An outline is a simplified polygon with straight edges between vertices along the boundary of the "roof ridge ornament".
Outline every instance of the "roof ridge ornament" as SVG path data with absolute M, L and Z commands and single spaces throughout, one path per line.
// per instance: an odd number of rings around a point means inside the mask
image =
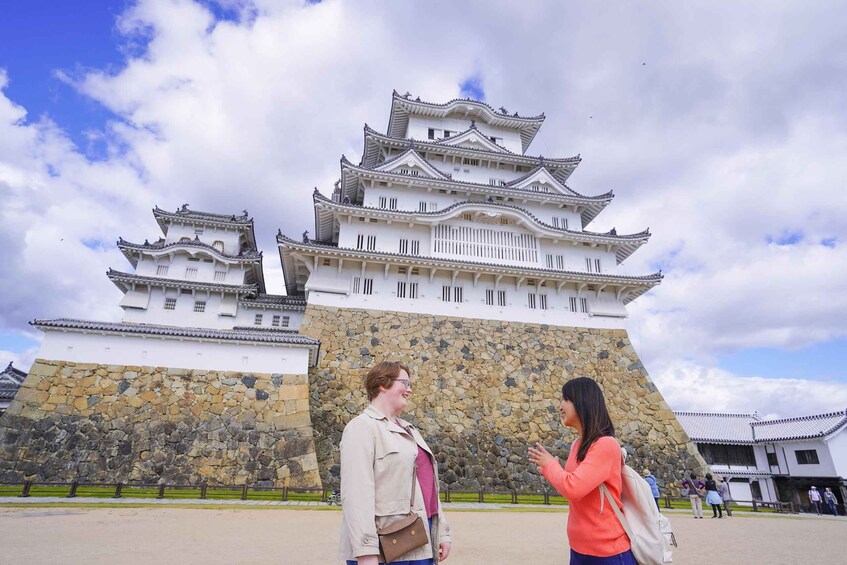
M 302 239 L 303 243 L 309 243 L 309 231 L 307 230 L 303 232 Z
M 503 106 L 502 105 L 499 109 L 502 114 L 507 115 L 508 113 L 508 109 Z

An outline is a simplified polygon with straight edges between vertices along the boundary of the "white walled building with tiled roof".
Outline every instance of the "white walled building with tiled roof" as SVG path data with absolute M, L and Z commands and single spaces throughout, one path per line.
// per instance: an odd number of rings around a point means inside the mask
M 763 420 L 755 414 L 702 413 L 698 412 L 675 412 L 677 418 L 716 476 L 729 478 L 732 497 L 737 500 L 790 501 L 803 507 L 808 505 L 806 493 L 813 484 L 821 491 L 826 487 L 832 488 L 842 505 L 847 494 L 847 410 L 837 412 L 792 418 Z
M 27 373 L 15 368 L 11 361 L 6 368 L 0 374 L 0 415 L 7 408 L 17 393 L 22 383 L 26 377 Z
M 261 253 L 257 248 L 252 220 L 245 211 L 235 216 L 195 211 L 185 205 L 172 213 L 156 207 L 152 212 L 164 235 L 154 242 L 134 243 L 119 239 L 117 244 L 135 272 L 108 271 L 107 276 L 124 295 L 120 303 L 125 313 L 121 324 L 71 319 L 36 320 L 31 323 L 46 334 L 38 355 L 40 358 L 112 365 L 154 366 L 233 371 L 304 374 L 316 360 L 319 342 L 297 333 L 306 307 L 305 299 L 297 296 L 270 295 L 266 293 Z
M 525 155 L 545 116 L 524 117 L 471 100 L 453 100 L 444 104 L 434 104 L 393 93 L 387 133 L 381 134 L 365 126 L 363 157 L 357 166 L 342 156 L 340 177 L 330 197 L 314 191 L 315 229 L 313 237 L 295 238 L 277 235 L 288 295 L 304 295 L 309 304 L 565 326 L 620 329 L 627 314 L 625 305 L 661 282 L 660 272 L 637 277 L 618 275 L 618 266 L 650 238 L 649 230 L 627 235 L 585 229 L 612 200 L 612 192 L 594 196 L 582 195 L 565 184 L 581 158 L 548 159 Z

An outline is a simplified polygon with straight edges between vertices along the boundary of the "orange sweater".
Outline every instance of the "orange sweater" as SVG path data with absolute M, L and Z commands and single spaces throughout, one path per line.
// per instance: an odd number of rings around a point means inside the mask
M 573 443 L 564 470 L 555 458 L 541 469 L 542 474 L 559 493 L 569 500 L 569 512 L 567 532 L 570 547 L 578 553 L 592 556 L 605 557 L 619 554 L 630 549 L 630 542 L 616 515 L 600 492 L 599 485 L 605 482 L 619 508 L 623 508 L 620 501 L 622 481 L 621 474 L 622 456 L 620 446 L 613 437 L 607 436 L 595 441 L 588 451 L 584 460 L 578 463 L 576 458 L 580 443 L 579 438 Z M 604 500 L 601 512 L 601 496 Z

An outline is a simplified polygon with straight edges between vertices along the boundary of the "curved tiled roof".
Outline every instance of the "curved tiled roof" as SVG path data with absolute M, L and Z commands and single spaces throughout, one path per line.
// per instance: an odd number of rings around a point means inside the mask
M 255 262 L 261 260 L 263 252 L 252 249 L 244 250 L 237 255 L 228 254 L 218 250 L 211 245 L 205 243 L 196 238 L 195 240 L 166 243 L 162 238 L 152 244 L 146 241 L 142 244 L 135 243 L 119 238 L 117 245 L 124 253 L 135 268 L 137 261 L 128 250 L 145 251 L 158 251 L 182 248 L 190 248 L 202 250 L 222 259 L 241 262 Z
M 12 401 L 28 373 L 14 368 L 13 364 L 11 361 L 6 368 L 0 374 L 0 401 Z
M 764 442 L 808 439 L 826 436 L 836 431 L 847 423 L 847 410 L 817 415 L 771 420 L 756 421 L 752 423 L 754 439 L 758 442 Z
M 693 441 L 704 443 L 725 443 L 748 444 L 820 438 L 831 434 L 847 424 L 847 410 L 825 414 L 770 420 L 761 420 L 755 414 L 732 414 L 701 412 L 674 412 L 683 428 Z
M 422 115 L 448 115 L 453 109 L 465 109 L 473 112 L 474 118 L 481 118 L 492 126 L 520 130 L 523 151 L 529 146 L 543 122 L 545 117 L 543 113 L 537 116 L 529 117 L 520 116 L 516 113 L 511 115 L 502 111 L 497 111 L 486 103 L 470 99 L 454 99 L 441 104 L 426 102 L 417 98 L 412 100 L 411 95 L 401 96 L 395 90 L 392 95 L 392 100 L 387 132 L 391 135 L 399 135 L 405 132 L 408 122 L 408 115 L 413 112 Z
M 194 328 L 149 324 L 101 322 L 75 319 L 60 318 L 49 320 L 35 320 L 29 323 L 38 329 L 76 330 L 93 331 L 123 334 L 150 335 L 184 338 L 237 341 L 294 345 L 310 347 L 318 347 L 320 342 L 307 336 L 294 332 L 282 332 L 270 330 L 258 330 L 253 327 L 237 328 L 229 330 Z
M 373 130 L 366 124 L 364 129 L 365 146 L 360 166 L 375 166 L 379 163 L 369 162 L 376 157 L 376 153 L 372 155 L 368 148 L 368 137 L 384 142 L 392 143 L 396 146 L 403 145 L 408 146 L 413 143 L 417 147 L 434 151 L 445 152 L 453 151 L 473 157 L 485 156 L 490 159 L 504 161 L 527 166 L 535 166 L 543 159 L 545 164 L 560 171 L 566 171 L 565 175 L 558 180 L 564 183 L 581 161 L 580 155 L 564 158 L 543 158 L 539 156 L 528 156 L 512 152 L 505 148 L 500 152 L 494 153 L 488 150 L 457 145 L 452 145 L 442 142 L 454 140 L 456 136 L 441 140 L 412 140 L 402 137 L 396 137 Z M 557 179 L 563 174 L 557 171 Z
M 219 226 L 231 228 L 236 227 L 243 227 L 248 234 L 248 238 L 252 243 L 252 245 L 255 249 L 255 238 L 253 232 L 253 219 L 249 218 L 246 209 L 242 214 L 236 215 L 225 215 L 196 211 L 189 209 L 187 203 L 175 212 L 169 212 L 162 209 L 157 206 L 153 208 L 153 213 L 163 233 L 167 235 L 168 226 L 171 221 L 192 222 L 215 226 Z
M 453 184 L 453 190 L 467 190 L 467 187 L 474 187 L 490 192 L 495 193 L 504 188 L 510 191 L 525 195 L 546 196 L 580 199 L 590 201 L 610 201 L 614 196 L 613 190 L 603 194 L 592 196 L 583 195 L 567 187 L 574 195 L 569 195 L 539 192 L 513 188 L 514 183 L 518 183 L 534 173 L 544 166 L 540 166 L 523 176 L 508 183 L 504 186 L 493 186 L 489 184 L 455 180 L 451 178 L 445 180 L 422 177 L 412 177 L 396 174 L 396 176 L 406 179 L 413 179 L 435 181 Z M 355 170 L 393 175 L 394 173 L 377 170 L 385 165 L 369 166 L 356 165 L 349 161 L 346 156 L 342 156 L 341 161 L 342 170 L 347 167 Z M 553 172 L 548 171 L 553 177 Z
M 529 218 L 539 226 L 547 230 L 562 234 L 574 240 L 615 245 L 620 246 L 617 255 L 618 263 L 622 262 L 634 252 L 639 246 L 647 241 L 651 235 L 648 229 L 638 233 L 621 235 L 609 232 L 605 233 L 586 231 L 577 231 L 553 226 L 539 219 L 535 215 L 521 207 L 500 202 L 489 202 L 468 200 L 456 203 L 441 210 L 424 212 L 391 210 L 376 208 L 355 204 L 343 204 L 335 202 L 316 191 L 313 195 L 315 204 L 321 204 L 338 209 L 348 209 L 356 211 L 368 211 L 391 217 L 404 217 L 408 218 L 421 217 L 435 218 L 442 216 L 447 217 L 457 210 L 467 207 L 475 209 L 500 208 L 519 213 Z M 316 234 L 321 234 L 319 224 L 316 228 Z M 316 239 L 322 239 L 320 235 Z
M 259 294 L 258 296 L 252 297 L 248 296 L 239 299 L 239 303 L 246 306 L 269 307 L 292 310 L 301 311 L 305 310 L 307 303 L 305 297 L 298 296 Z
M 144 276 L 117 271 L 111 268 L 107 273 L 107 277 L 123 291 L 126 293 L 127 289 L 122 283 L 152 286 L 160 286 L 202 290 L 206 290 L 214 292 L 233 292 L 241 294 L 257 294 L 259 290 L 257 284 L 225 284 L 209 282 L 200 282 L 196 281 Z

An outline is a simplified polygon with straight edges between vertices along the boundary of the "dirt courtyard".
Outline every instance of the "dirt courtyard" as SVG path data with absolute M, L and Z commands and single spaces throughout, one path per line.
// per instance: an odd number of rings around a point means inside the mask
M 33 565 L 50 564 L 217 564 L 338 564 L 337 543 L 342 514 L 338 511 L 281 508 L 261 509 L 226 509 L 144 508 L 0 507 L 0 563 Z M 694 520 L 689 514 L 669 514 L 680 546 L 674 553 L 674 564 L 847 564 L 847 520 L 790 517 L 744 516 L 737 514 L 733 518 Z M 456 511 L 448 514 L 454 533 L 454 547 L 448 565 L 536 563 L 567 564 L 566 512 Z

